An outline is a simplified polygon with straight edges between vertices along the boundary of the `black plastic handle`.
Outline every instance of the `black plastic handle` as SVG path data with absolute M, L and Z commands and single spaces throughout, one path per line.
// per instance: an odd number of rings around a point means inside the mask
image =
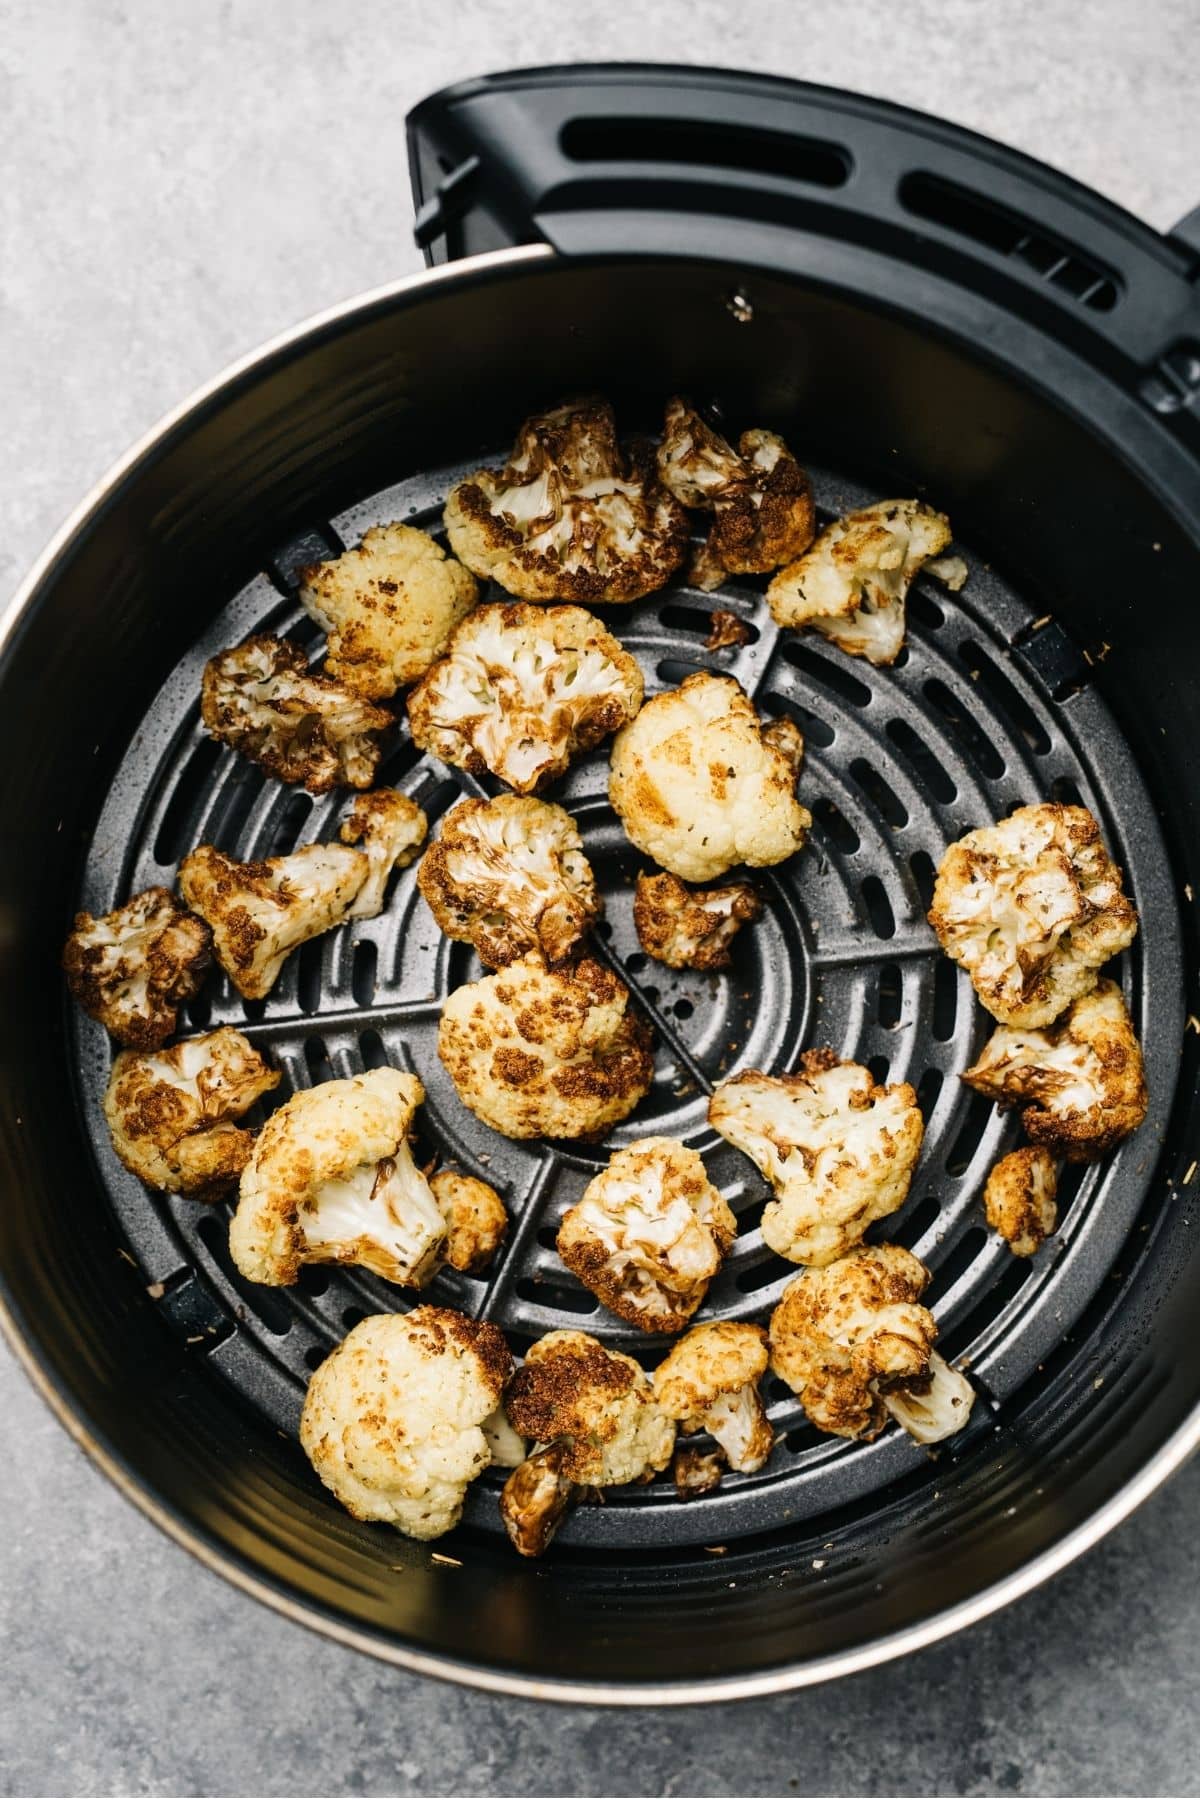
M 514 244 L 543 242 L 568 255 L 680 254 L 822 276 L 830 246 L 849 245 L 888 260 L 973 288 L 1079 342 L 1146 370 L 1200 328 L 1200 303 L 1193 281 L 1199 258 L 1185 230 L 1172 242 L 1078 183 L 1012 150 L 945 123 L 880 101 L 801 83 L 723 70 L 614 63 L 514 71 L 446 89 L 417 106 L 407 121 L 418 240 L 431 264 Z

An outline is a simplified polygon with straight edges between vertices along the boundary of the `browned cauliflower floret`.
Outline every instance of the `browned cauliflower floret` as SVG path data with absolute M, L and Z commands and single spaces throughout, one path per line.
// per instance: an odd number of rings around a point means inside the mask
M 512 1138 L 594 1138 L 630 1113 L 651 1085 L 653 1066 L 648 1025 L 631 1009 L 629 992 L 610 969 L 587 957 L 571 968 L 551 970 L 533 953 L 502 971 L 455 990 L 442 1009 L 438 1050 L 463 1103 L 494 1129 Z
M 447 1227 L 446 1264 L 461 1272 L 476 1273 L 490 1262 L 506 1236 L 509 1215 L 497 1191 L 480 1179 L 453 1169 L 445 1169 L 432 1176 L 429 1186 Z
M 418 872 L 418 885 L 440 928 L 453 939 L 471 942 L 486 966 L 499 968 L 532 951 L 539 951 L 553 964 L 574 953 L 602 906 L 575 822 L 563 808 L 528 797 L 502 795 L 490 800 L 464 799 L 447 815 L 438 839 L 425 853 Z
M 695 883 L 718 878 L 739 862 L 764 867 L 782 862 L 802 846 L 812 818 L 794 795 L 802 740 L 797 729 L 782 743 L 772 727 L 764 727 L 742 686 L 730 677 L 697 672 L 672 689 L 653 697 L 618 734 L 613 747 L 609 794 L 628 836 L 638 848 L 676 876 Z
M 622 457 L 611 406 L 595 400 L 566 405 L 525 421 L 506 467 L 481 470 L 457 484 L 448 497 L 444 517 L 452 549 L 476 575 L 492 578 L 509 593 L 530 601 L 630 602 L 663 586 L 682 562 L 687 546 L 687 519 L 681 507 L 657 481 L 651 449 L 641 444 Z
M 263 998 L 274 985 L 289 954 L 303 943 L 343 922 L 371 869 L 365 853 L 339 845 L 311 844 L 287 855 L 254 862 L 240 862 L 207 844 L 191 852 L 180 865 L 179 880 L 186 901 L 212 928 L 216 956 L 234 986 L 246 998 Z
M 635 715 L 643 697 L 643 679 L 635 661 L 597 620 L 580 608 L 485 605 L 475 610 L 457 629 L 446 652 L 407 697 L 413 743 L 478 776 L 489 769 L 518 793 L 529 794 L 565 772 L 575 754 L 591 749 Z
M 1141 1052 L 1120 987 L 1104 979 L 1090 993 L 1073 1002 L 1061 1019 L 1043 1030 L 1001 1026 L 994 1032 L 974 1066 L 963 1074 L 962 1080 L 1004 1107 L 1025 1103 L 1021 1122 L 1030 1139 L 1072 1162 L 1091 1161 L 1105 1154 L 1141 1125 L 1149 1105 Z
M 774 1436 L 758 1387 L 768 1365 L 768 1333 L 759 1325 L 722 1320 L 694 1326 L 672 1349 L 654 1375 L 654 1390 L 661 1409 L 679 1422 L 681 1433 L 709 1432 L 716 1441 L 732 1469 L 747 1473 L 762 1468 L 772 1452 Z
M 423 531 L 394 522 L 367 530 L 359 547 L 301 570 L 299 597 L 307 612 L 330 634 L 324 669 L 328 676 L 369 699 L 385 699 L 423 674 L 442 652 L 453 629 L 475 603 L 479 591 L 473 576 Z
M 708 592 L 719 587 L 728 574 L 750 574 L 771 571 L 801 555 L 813 540 L 815 521 L 811 484 L 781 438 L 763 429 L 743 432 L 736 450 L 678 396 L 668 402 L 657 462 L 661 483 L 686 507 L 713 512 L 714 520 L 706 543 L 693 562 L 688 579 Z
M 446 1258 L 447 1221 L 425 1177 L 414 1164 L 408 1138 L 415 1111 L 425 1094 L 417 1076 L 384 1067 L 348 1079 L 332 1080 L 296 1093 L 268 1119 L 242 1174 L 237 1208 L 230 1229 L 229 1248 L 235 1264 L 248 1279 L 270 1285 L 294 1285 L 304 1264 L 328 1262 L 358 1264 L 401 1286 L 424 1286 Z
M 262 1095 L 277 1087 L 281 1078 L 236 1029 L 225 1027 L 154 1052 L 124 1051 L 115 1058 L 103 1104 L 115 1151 L 126 1168 L 154 1189 L 213 1199 L 236 1182 L 249 1157 L 254 1140 L 252 1132 L 235 1124 Z
M 966 969 L 983 1006 L 1003 1024 L 1037 1027 L 1053 1022 L 1071 1001 L 1095 986 L 1099 967 L 1131 943 L 1137 931 L 1137 912 L 1122 892 L 1121 874 L 1105 850 L 1096 818 L 1085 807 L 1044 803 L 1020 808 L 997 825 L 973 830 L 949 848 L 939 868 L 929 918 L 947 955 Z
M 675 876 L 667 873 L 649 874 L 644 872 L 638 875 L 634 905 L 634 922 L 640 944 L 645 952 L 670 967 L 712 970 L 729 966 L 733 939 L 743 923 L 757 919 L 763 903 L 749 882 L 740 882 L 708 890 L 690 890 Z
M 643 1139 L 614 1153 L 606 1169 L 593 1178 L 579 1201 L 563 1216 L 556 1245 L 563 1264 L 617 1316 L 645 1331 L 681 1331 L 696 1311 L 736 1237 L 736 1220 L 718 1190 L 709 1182 L 699 1153 L 670 1138 Z
M 565 1511 L 583 1487 L 601 1488 L 649 1479 L 670 1462 L 676 1427 L 657 1404 L 649 1378 L 633 1358 L 608 1349 L 584 1332 L 558 1330 L 536 1342 L 506 1391 L 506 1410 L 514 1430 L 535 1443 L 531 1455 L 505 1484 L 500 1512 L 511 1540 L 522 1555 L 537 1556 L 545 1550 Z
M 762 1217 L 762 1237 L 770 1248 L 789 1260 L 821 1268 L 856 1246 L 871 1223 L 896 1211 L 904 1203 L 923 1140 L 923 1123 L 914 1090 L 908 1083 L 880 1086 L 866 1067 L 839 1060 L 830 1049 L 805 1052 L 798 1073 L 775 1078 L 752 1070 L 719 1084 L 709 1103 L 709 1120 L 721 1134 L 754 1161 L 776 1192 Z
M 773 578 L 767 590 L 767 602 L 773 617 L 783 627 L 811 626 L 847 651 L 880 666 L 894 662 L 905 640 L 905 600 L 914 575 L 949 543 L 951 535 L 947 518 L 915 500 L 889 500 L 855 511 L 823 529 L 807 552 Z
M 363 1319 L 325 1360 L 311 1378 L 301 1420 L 300 1442 L 320 1478 L 355 1519 L 386 1522 L 411 1539 L 427 1540 L 441 1536 L 459 1521 L 468 1486 L 493 1460 L 486 1429 L 498 1405 L 511 1365 L 511 1355 L 498 1328 L 446 1308 L 421 1304 L 405 1315 L 389 1314 Z
M 357 797 L 339 832 L 342 843 L 360 846 L 367 859 L 368 872 L 345 916 L 349 919 L 374 917 L 383 911 L 387 884 L 393 871 L 406 867 L 413 861 L 426 837 L 428 829 L 427 815 L 415 802 L 393 789 L 380 788 Z
M 376 735 L 393 725 L 392 715 L 326 675 L 310 672 L 304 651 L 289 641 L 260 633 L 210 659 L 203 673 L 201 711 L 206 730 L 283 782 L 299 783 L 317 795 L 339 785 L 363 789 L 369 787 L 382 752 Z
M 1033 1256 L 1056 1227 L 1057 1219 L 1056 1195 L 1058 1182 L 1058 1166 L 1051 1152 L 1042 1146 L 1021 1148 L 1005 1156 L 990 1171 L 985 1188 L 984 1199 L 988 1224 L 1006 1241 L 1014 1254 L 1021 1257 Z
M 62 964 L 71 993 L 88 1014 L 99 1021 L 116 1041 L 136 1049 L 158 1048 L 176 1029 L 179 1008 L 197 992 L 211 960 L 211 934 L 208 927 L 164 887 L 151 887 L 101 918 L 80 911 L 64 947 Z
M 938 1327 L 931 1313 L 918 1303 L 930 1274 L 913 1254 L 896 1245 L 859 1248 L 828 1267 L 807 1270 L 788 1285 L 770 1323 L 771 1369 L 800 1397 L 810 1422 L 820 1430 L 846 1438 L 874 1438 L 882 1429 L 889 1411 L 918 1442 L 931 1443 L 950 1435 L 965 1425 L 975 1394 L 968 1381 L 933 1352 Z

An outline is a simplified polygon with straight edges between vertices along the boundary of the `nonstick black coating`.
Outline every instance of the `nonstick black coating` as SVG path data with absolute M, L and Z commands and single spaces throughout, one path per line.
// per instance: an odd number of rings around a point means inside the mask
M 1150 416 L 1098 377 L 1070 383 L 1044 350 L 1031 386 L 1014 327 L 987 360 L 893 310 L 760 273 L 741 323 L 727 303 L 745 271 L 667 262 L 577 266 L 531 254 L 368 304 L 244 373 L 190 415 L 127 474 L 45 575 L 9 646 L 0 709 L 4 1183 L 0 1249 L 8 1306 L 45 1380 L 82 1430 L 170 1520 L 242 1576 L 376 1648 L 480 1679 L 646 1689 L 723 1682 L 730 1690 L 809 1678 L 833 1659 L 892 1652 L 897 1634 L 927 1626 L 1029 1568 L 1086 1526 L 1188 1419 L 1197 1399 L 1189 1313 L 1197 1297 L 1185 1182 L 1196 1034 L 1179 1032 L 1186 986 L 1173 967 L 1175 920 L 1182 911 L 1187 970 L 1195 968 L 1187 892 L 1193 862 L 1195 562 L 1185 462 Z M 921 491 L 948 511 L 972 558 L 973 581 L 932 625 L 936 589 L 915 607 L 911 661 L 889 681 L 895 719 L 929 700 L 928 681 L 968 697 L 936 727 L 934 754 L 965 787 L 942 826 L 976 823 L 977 794 L 993 815 L 1038 791 L 1042 769 L 1093 798 L 1125 862 L 1146 921 L 1131 986 L 1144 1017 L 1155 1114 L 1106 1177 L 1089 1177 L 1068 1214 L 1064 1266 L 1074 1277 L 1059 1332 L 1052 1302 L 1030 1308 L 1027 1344 L 1010 1294 L 992 1318 L 994 1395 L 961 1453 L 850 1450 L 844 1466 L 875 1455 L 888 1482 L 812 1481 L 797 1505 L 780 1486 L 731 1483 L 715 1553 L 655 1499 L 583 1516 L 539 1570 L 518 1564 L 478 1514 L 449 1548 L 463 1567 L 431 1564 L 427 1549 L 354 1523 L 328 1503 L 287 1435 L 298 1393 L 295 1363 L 270 1361 L 254 1322 L 231 1312 L 214 1242 L 186 1228 L 179 1210 L 141 1204 L 137 1219 L 82 1105 L 99 1045 L 84 1031 L 83 1082 L 54 964 L 86 867 L 89 898 L 106 897 L 153 853 L 169 796 L 133 772 L 177 781 L 193 750 L 186 696 L 171 681 L 226 606 L 291 618 L 281 591 L 266 587 L 267 568 L 300 536 L 397 484 L 428 505 L 430 473 L 495 450 L 527 409 L 567 392 L 603 388 L 627 425 L 651 425 L 662 394 L 677 387 L 787 433 L 801 457 L 826 471 L 821 498 Z M 829 697 L 833 652 L 781 657 L 771 694 L 822 719 L 835 737 L 811 731 L 813 796 L 849 792 L 839 730 L 872 767 L 862 825 L 879 848 L 880 877 L 897 859 L 881 777 L 901 803 L 921 793 L 886 732 L 858 740 L 852 701 Z M 951 1140 L 931 1174 L 936 1197 L 964 1238 L 991 1136 L 947 1179 Z M 960 1352 L 970 1341 L 968 1295 L 1006 1277 L 1004 1258 L 976 1243 L 959 1276 L 965 1341 L 954 1343 L 954 1284 L 944 1294 L 949 1341 Z M 902 976 L 896 1064 L 932 1036 L 931 990 Z M 631 624 L 650 660 L 677 659 L 688 628 L 661 608 Z M 517 1339 L 559 1319 L 519 1284 L 548 1271 L 545 1245 L 511 1295 Z M 337 1329 L 322 1294 L 301 1294 L 296 1331 L 315 1350 Z M 731 1274 L 728 1305 L 755 1305 L 753 1237 Z M 246 794 L 254 827 L 287 833 L 294 809 Z M 983 649 L 999 680 L 973 708 L 969 644 Z M 790 1476 L 829 1454 L 803 1437 L 785 1449 Z M 918 1225 L 919 1182 L 907 1219 L 936 1262 L 936 1229 Z M 877 953 L 857 984 L 881 1002 Z M 1028 1277 L 1030 1295 L 1053 1287 L 1051 1263 Z M 899 925 L 920 919 L 916 886 Z

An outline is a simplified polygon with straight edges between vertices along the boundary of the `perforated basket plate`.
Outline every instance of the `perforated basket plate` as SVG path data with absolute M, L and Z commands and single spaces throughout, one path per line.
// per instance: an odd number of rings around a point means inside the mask
M 641 1337 L 605 1312 L 556 1259 L 556 1224 L 615 1145 L 663 1132 L 697 1147 L 739 1218 L 739 1239 L 700 1316 L 765 1320 L 795 1270 L 763 1247 L 758 1226 L 766 1191 L 754 1168 L 706 1125 L 706 1088 L 737 1069 L 791 1070 L 803 1048 L 822 1044 L 916 1087 L 927 1126 L 924 1150 L 906 1207 L 871 1233 L 908 1245 L 934 1272 L 929 1294 L 947 1356 L 964 1360 L 981 1395 L 964 1438 L 992 1429 L 992 1409 L 1031 1377 L 1104 1280 L 1144 1198 L 1171 1095 L 1182 1016 L 1177 911 L 1151 804 L 1117 728 L 1068 642 L 976 559 L 958 596 L 922 577 L 910 598 L 908 645 L 892 669 L 875 670 L 813 637 L 777 632 L 756 584 L 731 585 L 713 597 L 678 588 L 606 614 L 656 692 L 698 667 L 734 673 L 765 712 L 796 717 L 808 741 L 799 792 L 815 818 L 809 846 L 780 868 L 755 874 L 765 913 L 740 934 L 728 974 L 673 972 L 641 955 L 631 917 L 638 857 L 607 803 L 607 754 L 586 757 L 551 794 L 575 814 L 606 902 L 597 948 L 615 961 L 659 1030 L 655 1085 L 635 1114 L 600 1147 L 509 1143 L 462 1107 L 435 1054 L 443 998 L 482 971 L 468 948 L 443 939 L 418 894 L 413 868 L 398 876 L 385 914 L 318 939 L 293 956 L 268 1000 L 248 1003 L 214 980 L 191 1007 L 188 1030 L 234 1023 L 283 1068 L 278 1102 L 296 1088 L 387 1062 L 417 1071 L 426 1086 L 420 1145 L 491 1181 L 505 1196 L 514 1223 L 505 1251 L 484 1278 L 442 1274 L 426 1297 L 495 1320 L 517 1352 L 555 1326 L 581 1327 L 654 1366 L 667 1341 Z M 1018 1142 L 1018 1128 L 957 1081 L 991 1029 L 965 978 L 940 953 L 925 918 L 935 867 L 951 840 L 1023 803 L 1080 799 L 1094 811 L 1149 925 L 1117 967 L 1145 1046 L 1153 1109 L 1144 1129 L 1101 1166 L 1069 1170 L 1060 1191 L 1061 1229 L 1035 1260 L 1019 1260 L 985 1230 L 979 1196 L 989 1166 Z M 205 658 L 253 630 L 284 632 L 315 651 L 320 638 L 290 594 L 294 569 L 393 517 L 439 529 L 441 500 L 459 469 L 394 488 L 279 550 L 274 566 L 235 597 L 166 683 L 135 736 L 105 804 L 89 854 L 80 904 L 101 913 L 144 885 L 172 881 L 180 857 L 201 841 L 247 859 L 333 836 L 349 800 L 284 788 L 204 736 L 197 711 Z M 231 1266 L 226 1243 L 229 1208 L 150 1194 L 116 1162 L 100 1113 L 111 1053 L 103 1031 L 75 1015 L 81 1103 L 103 1183 L 161 1310 L 189 1344 L 280 1430 L 295 1433 L 308 1374 L 360 1317 L 408 1306 L 409 1297 L 364 1272 L 309 1268 L 292 1291 L 246 1284 Z M 788 1390 L 770 1383 L 770 1412 L 780 1439 L 769 1465 L 755 1476 L 727 1476 L 719 1494 L 682 1504 L 667 1478 L 573 1513 L 560 1542 L 640 1546 L 711 1542 L 826 1512 L 921 1466 L 928 1454 L 893 1426 L 872 1445 L 848 1444 L 813 1432 Z M 463 790 L 463 778 L 415 750 L 402 730 L 378 775 L 424 805 L 434 826 Z M 711 653 L 703 648 L 715 604 L 736 611 L 752 629 L 745 646 Z M 816 490 L 826 516 L 878 496 L 818 474 Z M 472 1488 L 467 1522 L 498 1531 L 493 1473 Z

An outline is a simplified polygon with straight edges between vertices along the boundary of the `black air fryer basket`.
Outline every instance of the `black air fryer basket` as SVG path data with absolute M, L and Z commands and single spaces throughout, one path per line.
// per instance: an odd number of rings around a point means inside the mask
M 1026 1590 L 1095 1540 L 1180 1463 L 1200 1435 L 1196 1165 L 1195 907 L 1200 779 L 1200 229 L 1163 238 L 1074 183 L 989 142 L 873 100 L 723 72 L 614 66 L 527 72 L 470 83 L 427 100 L 408 121 L 418 237 L 435 271 L 351 301 L 246 359 L 168 420 L 112 474 L 63 531 L 7 614 L 0 671 L 2 1292 L 11 1339 L 60 1418 L 135 1501 L 212 1566 L 294 1617 L 406 1666 L 527 1694 L 626 1701 L 756 1693 L 818 1679 L 924 1644 Z M 361 1316 L 408 1302 L 367 1272 L 309 1268 L 288 1292 L 246 1284 L 227 1256 L 227 1209 L 148 1193 L 115 1162 L 98 1107 L 112 1053 L 102 1030 L 67 1005 L 55 965 L 71 916 L 164 881 L 197 842 L 253 857 L 333 834 L 345 801 L 282 787 L 204 736 L 197 711 L 204 659 L 254 629 L 318 642 L 295 599 L 296 569 L 393 517 L 436 530 L 449 483 L 504 452 L 524 415 L 573 393 L 607 394 L 623 430 L 654 429 L 673 391 L 715 408 L 730 428 L 777 428 L 812 472 L 823 517 L 873 498 L 920 495 L 948 513 L 971 572 L 960 594 L 918 579 L 900 661 L 882 670 L 772 624 L 755 579 L 707 596 L 680 585 L 608 616 L 656 690 L 700 666 L 736 674 L 766 713 L 794 717 L 808 740 L 800 794 L 815 816 L 809 848 L 758 881 L 767 905 L 724 976 L 669 971 L 640 955 L 630 910 L 638 859 L 606 802 L 606 755 L 589 756 L 551 793 L 576 816 L 607 901 L 597 951 L 618 966 L 658 1032 L 655 1087 L 605 1147 L 508 1143 L 464 1111 L 434 1052 L 440 1002 L 479 965 L 438 933 L 406 870 L 383 917 L 306 945 L 264 1003 L 212 982 L 189 1009 L 186 1031 L 235 1022 L 283 1068 L 282 1092 L 389 1061 L 425 1081 L 424 1140 L 502 1189 L 515 1219 L 507 1249 L 485 1277 L 440 1276 L 430 1297 L 495 1320 L 518 1352 L 554 1326 L 578 1326 L 653 1362 L 662 1351 L 599 1308 L 554 1256 L 555 1224 L 616 1143 L 665 1132 L 697 1146 L 739 1215 L 740 1236 L 703 1315 L 764 1319 L 792 1272 L 761 1245 L 762 1182 L 705 1124 L 705 1091 L 739 1066 L 785 1071 L 818 1042 L 917 1087 L 928 1135 L 911 1196 L 886 1231 L 929 1264 L 944 1353 L 967 1364 L 980 1397 L 965 1433 L 931 1454 L 894 1429 L 867 1446 L 818 1436 L 782 1386 L 767 1392 L 780 1444 L 767 1468 L 684 1505 L 666 1480 L 575 1511 L 543 1564 L 520 1563 L 500 1532 L 491 1474 L 473 1487 L 463 1527 L 437 1550 L 349 1519 L 318 1484 L 294 1439 L 307 1374 Z M 1145 1049 L 1152 1108 L 1144 1128 L 1103 1164 L 1070 1170 L 1052 1245 L 1023 1262 L 983 1229 L 980 1186 L 1018 1129 L 958 1082 L 989 1024 L 924 922 L 934 866 L 961 832 L 1045 797 L 1091 806 L 1141 911 L 1142 933 L 1117 966 Z M 471 781 L 417 751 L 401 731 L 379 772 L 438 819 Z M 704 643 L 718 603 L 746 621 L 747 643 L 711 652 Z

